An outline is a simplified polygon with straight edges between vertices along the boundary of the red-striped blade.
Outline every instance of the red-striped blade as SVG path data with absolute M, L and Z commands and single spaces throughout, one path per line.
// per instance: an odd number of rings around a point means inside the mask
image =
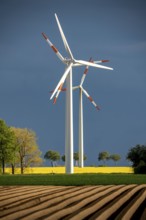
M 64 58 L 60 53 L 58 50 L 52 43 L 46 35 L 45 33 L 42 33 L 43 36 L 46 41 L 52 49 L 56 54 L 60 60 L 64 62 Z
M 86 66 L 85 70 L 84 71 L 85 76 L 86 75 L 88 71 L 89 67 L 90 66 Z M 89 59 L 89 62 L 93 62 L 92 57 Z
M 86 66 L 90 66 L 103 69 L 113 70 L 113 68 L 101 65 L 97 64 L 93 62 L 92 64 L 92 62 L 88 62 L 83 60 L 75 60 L 76 63 L 82 64 Z
M 94 106 L 97 110 L 100 110 L 100 107 L 96 104 L 92 98 L 87 92 L 84 88 L 83 90 L 83 87 L 81 88 L 83 92 L 90 101 Z
M 51 100 L 53 98 L 55 94 L 58 90 L 61 84 L 65 82 L 63 81 L 65 81 L 67 76 L 69 73 L 70 69 L 71 69 L 73 64 L 71 62 L 68 67 L 66 69 L 60 80 L 57 85 L 50 98 Z
M 89 66 L 87 65 L 84 71 L 83 75 L 81 79 L 80 85 L 82 86 L 83 83 L 88 72 Z M 92 57 L 91 59 L 90 57 L 89 62 L 93 63 Z
M 109 60 L 97 60 L 99 61 L 95 61 L 92 63 L 99 64 L 97 63 L 102 63 L 109 62 Z
M 66 88 L 62 88 L 61 91 L 63 92 L 67 90 Z M 51 90 L 50 92 L 49 90 L 49 93 L 53 93 L 54 91 L 55 90 Z
M 103 64 L 105 62 L 109 62 L 109 60 L 101 60 Z
M 56 104 L 57 98 L 55 97 L 53 101 L 53 104 Z
M 64 83 L 65 82 L 61 83 L 59 87 L 53 102 L 54 105 L 56 103 L 57 99 L 58 98 L 61 91 L 66 91 L 66 88 L 62 88 Z

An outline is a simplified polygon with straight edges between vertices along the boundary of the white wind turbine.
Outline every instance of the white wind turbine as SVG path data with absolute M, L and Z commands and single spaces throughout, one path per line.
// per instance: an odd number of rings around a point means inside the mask
M 69 46 L 59 21 L 57 15 L 55 14 L 56 21 L 62 38 L 65 48 L 69 56 L 69 58 L 64 58 L 57 49 L 52 43 L 47 36 L 43 33 L 42 34 L 46 41 L 59 58 L 66 66 L 65 72 L 64 73 L 61 78 L 52 94 L 50 99 L 51 99 L 61 91 L 64 81 L 66 80 L 67 87 L 66 98 L 66 122 L 65 141 L 65 156 L 66 160 L 65 163 L 66 169 L 66 173 L 72 173 L 74 172 L 73 167 L 73 106 L 72 87 L 72 67 L 77 66 L 82 66 L 82 65 L 95 67 L 104 69 L 113 70 L 112 68 L 93 63 L 87 61 L 79 60 L 74 59 L 74 58 Z
M 84 167 L 84 137 L 83 120 L 83 92 L 85 95 L 94 106 L 97 110 L 100 110 L 99 106 L 96 104 L 92 98 L 88 93 L 83 87 L 83 84 L 88 72 L 89 66 L 85 66 L 87 67 L 85 69 L 79 85 L 74 87 L 73 86 L 73 90 L 75 90 L 79 89 L 79 126 L 78 130 L 79 134 L 78 133 L 79 143 L 78 141 L 79 147 L 79 167 Z M 108 60 L 102 60 L 98 61 L 94 61 L 94 63 L 97 63 L 108 62 Z M 91 58 L 90 58 L 89 62 L 93 62 Z
M 100 110 L 99 106 L 96 104 L 92 98 L 83 87 L 83 84 L 88 72 L 89 66 L 85 66 L 87 67 L 85 69 L 79 85 L 73 87 L 73 90 L 75 90 L 79 89 L 79 119 L 78 136 L 79 140 L 78 144 L 79 148 L 79 167 L 84 167 L 84 139 L 83 118 L 83 97 L 82 99 L 83 93 L 84 93 L 89 100 L 94 106 L 97 110 Z M 62 87 L 58 92 L 54 99 L 53 105 L 54 104 L 55 104 L 59 95 L 60 92 L 63 91 L 67 91 L 65 90 L 67 89 Z M 107 62 L 110 60 L 105 60 L 93 61 L 90 57 L 89 62 L 100 63 Z M 52 93 L 53 93 L 53 91 L 49 91 Z

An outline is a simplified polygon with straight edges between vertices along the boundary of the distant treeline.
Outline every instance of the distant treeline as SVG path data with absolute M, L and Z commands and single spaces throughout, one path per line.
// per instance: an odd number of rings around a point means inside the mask
M 38 166 L 42 165 L 44 161 L 41 156 L 42 152 L 39 150 L 39 146 L 37 144 L 37 138 L 35 132 L 29 129 L 25 128 L 20 128 L 10 127 L 6 124 L 4 120 L 0 119 L 0 166 L 3 174 L 5 173 L 5 169 L 6 165 L 11 166 L 12 170 L 12 174 L 14 174 L 16 166 L 21 168 L 21 174 L 23 174 L 25 168 L 34 166 Z M 132 167 L 134 167 L 135 173 L 146 173 L 146 146 L 137 144 L 135 147 L 130 148 L 127 154 L 126 159 L 132 162 Z M 106 162 L 109 160 L 113 160 L 116 166 L 121 157 L 119 154 L 110 154 L 107 150 L 99 153 L 97 157 L 98 161 L 102 161 L 104 163 L 99 166 L 106 166 Z M 44 158 L 50 161 L 52 167 L 57 166 L 57 162 L 61 160 L 65 163 L 65 155 L 60 155 L 60 153 L 53 150 L 49 150 L 45 153 Z M 79 153 L 75 151 L 74 156 L 75 166 L 78 166 L 79 158 Z M 84 154 L 84 160 L 87 160 L 87 156 Z

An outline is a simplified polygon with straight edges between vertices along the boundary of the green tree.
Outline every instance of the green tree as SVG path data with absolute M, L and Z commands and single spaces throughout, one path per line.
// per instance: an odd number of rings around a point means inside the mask
M 65 161 L 65 155 L 61 155 L 63 156 L 61 158 L 64 163 Z
M 25 173 L 24 172 L 24 168 L 26 167 L 38 165 L 42 164 L 43 161 L 41 157 L 41 152 L 38 147 L 37 142 L 37 140 L 35 132 L 29 129 L 25 128 L 13 128 L 15 127 L 11 128 L 14 133 L 16 138 L 15 145 L 18 151 L 15 155 L 15 163 L 17 160 L 17 162 L 19 161 L 21 169 L 21 174 Z
M 127 160 L 131 161 L 132 162 L 132 166 L 135 167 L 136 167 L 141 163 L 146 164 L 146 146 L 144 145 L 136 145 L 136 146 L 130 149 L 127 155 Z
M 79 157 L 79 153 L 78 152 L 74 152 L 74 153 L 75 166 L 78 166 Z
M 19 149 L 17 145 L 16 144 L 16 138 L 14 144 L 12 147 L 12 156 L 10 161 L 9 161 L 11 165 L 12 169 L 12 174 L 15 174 L 15 169 L 16 163 L 19 164 L 19 155 L 18 151 Z
M 13 132 L 11 130 L 2 119 L 0 119 L 0 160 L 2 168 L 2 172 L 4 175 L 5 171 L 5 165 L 6 163 L 11 161 L 13 158 L 13 148 L 15 140 L 15 136 Z
M 50 150 L 46 152 L 44 156 L 44 158 L 50 160 L 52 166 L 53 168 L 56 164 L 57 166 L 57 161 L 60 160 L 60 156 L 59 152 Z
M 79 152 L 75 152 L 74 154 L 75 166 L 78 166 L 79 158 Z M 83 160 L 84 158 L 84 162 L 87 158 L 87 156 L 85 154 Z
M 121 159 L 121 156 L 118 154 L 112 154 L 111 156 L 110 154 L 110 159 L 114 161 L 116 166 L 117 162 Z
M 104 151 L 102 152 L 100 152 L 98 156 L 98 160 L 100 161 L 104 161 L 103 162 L 105 166 L 105 162 L 110 159 L 110 156 L 108 152 Z

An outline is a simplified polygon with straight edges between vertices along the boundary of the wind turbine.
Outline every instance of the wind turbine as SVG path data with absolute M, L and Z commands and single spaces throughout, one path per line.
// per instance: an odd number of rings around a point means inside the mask
M 83 99 L 82 97 L 84 92 L 85 95 L 94 106 L 97 110 L 100 110 L 100 107 L 96 104 L 92 98 L 88 93 L 83 87 L 83 84 L 88 72 L 89 66 L 85 66 L 87 67 L 85 69 L 79 85 L 73 87 L 73 90 L 75 90 L 79 89 L 79 125 L 78 129 L 79 133 L 78 135 L 79 141 L 79 167 L 84 167 L 84 137 L 83 120 Z M 53 103 L 55 104 L 59 95 L 59 94 L 62 90 L 63 92 L 67 89 L 62 87 L 58 92 L 57 95 L 56 95 Z M 107 62 L 110 60 L 105 60 L 93 61 L 91 57 L 89 60 L 89 62 L 100 63 Z M 49 91 L 52 93 L 53 93 L 53 91 Z
M 66 80 L 67 89 L 66 96 L 66 120 L 65 139 L 65 155 L 66 159 L 65 163 L 66 169 L 66 173 L 72 173 L 74 172 L 73 167 L 73 105 L 72 86 L 72 67 L 85 65 L 86 66 L 90 66 L 109 70 L 113 70 L 112 68 L 82 60 L 75 60 L 69 46 L 58 18 L 56 14 L 55 15 L 56 21 L 62 38 L 65 48 L 66 51 L 69 56 L 68 58 L 64 58 L 58 50 L 52 43 L 48 37 L 43 33 L 42 34 L 46 41 L 59 58 L 66 66 L 65 72 L 63 74 L 57 85 L 50 98 L 51 99 L 53 98 L 55 94 L 57 95 L 62 88 L 64 81 Z
M 85 95 L 94 106 L 97 110 L 100 110 L 99 106 L 96 104 L 92 98 L 88 93 L 83 87 L 83 84 L 88 72 L 89 66 L 88 67 L 87 65 L 85 69 L 79 85 L 74 87 L 73 86 L 73 90 L 75 90 L 79 89 L 79 125 L 78 132 L 79 132 L 78 136 L 79 142 L 78 141 L 79 147 L 79 167 L 84 167 L 84 139 L 83 135 L 84 137 L 83 120 L 83 94 Z M 102 60 L 100 61 L 94 61 L 97 63 L 108 62 L 108 60 Z M 91 58 L 90 58 L 89 62 L 93 62 Z

